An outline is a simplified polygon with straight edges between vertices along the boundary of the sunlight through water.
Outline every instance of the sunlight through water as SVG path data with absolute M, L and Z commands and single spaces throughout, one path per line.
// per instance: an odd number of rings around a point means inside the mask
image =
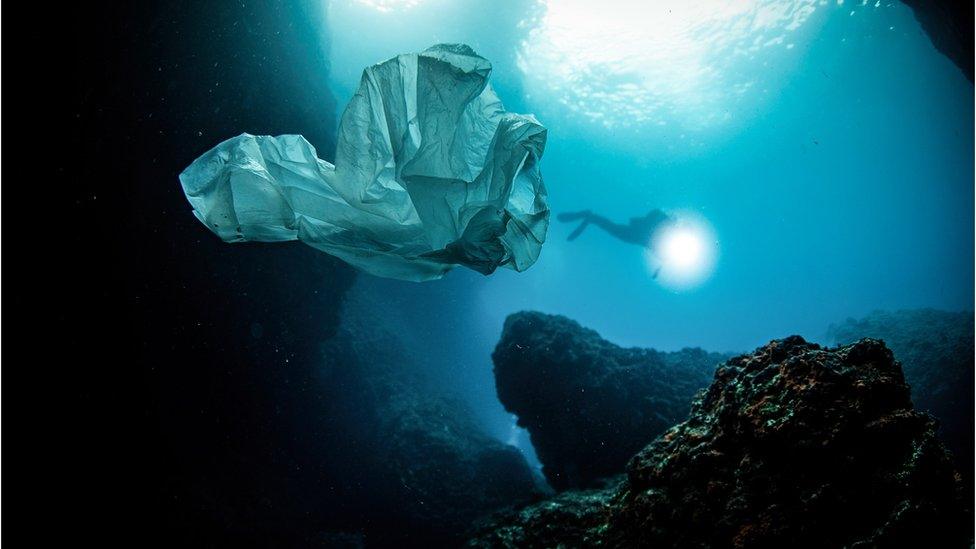
M 388 12 L 413 7 L 419 4 L 422 0 L 357 0 L 358 3 L 375 9 L 380 12 Z
M 528 93 L 540 96 L 538 101 L 555 100 L 578 116 L 607 127 L 676 124 L 693 131 L 724 124 L 732 118 L 741 99 L 755 93 L 768 93 L 764 76 L 772 71 L 761 68 L 772 61 L 769 54 L 777 50 L 782 56 L 794 48 L 800 30 L 823 0 L 706 0 L 695 2 L 683 0 L 611 0 L 600 2 L 585 0 L 548 0 L 541 18 L 522 45 L 518 63 L 526 79 Z

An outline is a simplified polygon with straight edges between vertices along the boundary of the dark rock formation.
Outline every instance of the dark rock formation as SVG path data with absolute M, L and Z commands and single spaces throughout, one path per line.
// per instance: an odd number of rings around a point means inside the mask
M 325 434 L 332 451 L 323 457 L 322 477 L 330 480 L 328 489 L 344 495 L 330 511 L 332 527 L 362 532 L 366 546 L 449 546 L 459 544 L 474 520 L 499 509 L 539 498 L 539 493 L 531 470 L 520 451 L 486 435 L 464 402 L 450 395 L 435 393 L 416 365 L 417 360 L 394 335 L 378 326 L 378 322 L 347 309 L 348 316 L 336 337 L 324 346 L 325 363 L 318 376 L 318 390 L 326 403 L 332 432 Z
M 919 22 L 937 50 L 946 56 L 959 67 L 969 80 L 973 81 L 974 67 L 974 5 L 972 1 L 964 0 L 903 0 L 904 3 L 912 9 L 915 17 Z
M 536 547 L 598 545 L 621 547 L 969 547 L 971 520 L 958 478 L 927 414 L 914 411 L 901 369 L 882 341 L 866 339 L 845 347 L 826 349 L 795 337 L 774 341 L 751 354 L 732 359 L 720 367 L 711 386 L 696 398 L 690 417 L 655 440 L 629 462 L 627 479 L 621 486 L 594 493 L 565 493 L 560 498 L 498 517 L 469 543 L 477 547 Z
M 902 364 L 906 380 L 911 388 L 912 401 L 917 409 L 931 413 L 939 422 L 939 435 L 955 455 L 960 469 L 968 473 L 973 462 L 974 432 L 976 425 L 974 421 L 974 318 L 972 312 L 948 312 L 929 309 L 876 312 L 859 320 L 850 319 L 829 329 L 828 338 L 831 343 L 844 344 L 866 337 L 882 339 Z
M 467 543 L 469 547 L 503 548 L 510 549 L 515 548 L 592 547 L 612 545 L 607 537 L 609 518 L 618 495 L 623 488 L 619 478 L 613 486 L 601 489 L 564 491 L 543 502 L 516 509 L 506 509 L 479 522 L 474 529 L 475 537 Z
M 628 459 L 656 436 L 686 417 L 695 392 L 708 384 L 716 365 L 727 357 L 695 348 L 669 353 L 647 349 L 619 347 L 603 339 L 595 332 L 567 318 L 534 312 L 521 312 L 508 317 L 500 340 L 493 354 L 495 378 L 499 399 L 507 410 L 517 415 L 519 425 L 527 429 L 550 484 L 557 489 L 589 486 L 600 478 L 622 473 Z
M 517 449 L 486 436 L 462 401 L 446 397 L 431 398 L 415 393 L 409 401 L 399 400 L 383 412 L 388 416 L 380 425 L 376 435 L 387 442 L 380 457 L 390 472 L 395 472 L 398 478 L 398 499 L 405 504 L 401 508 L 413 530 L 411 538 L 426 530 L 449 539 L 464 533 L 475 519 L 503 507 L 524 503 L 537 495 L 532 473 L 524 457 Z

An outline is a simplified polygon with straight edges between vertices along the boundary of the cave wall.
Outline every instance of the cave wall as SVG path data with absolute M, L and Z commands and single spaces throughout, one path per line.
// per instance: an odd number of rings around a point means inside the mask
M 974 70 L 974 3 L 966 0 L 903 0 L 903 3 L 912 9 L 914 15 L 930 39 L 934 47 L 956 64 L 972 83 Z
M 33 411 L 31 424 L 10 432 L 32 450 L 27 465 L 40 471 L 19 509 L 29 514 L 63 510 L 54 536 L 100 540 L 103 545 L 235 544 L 240 546 L 301 543 L 314 528 L 301 519 L 322 506 L 302 460 L 319 446 L 309 427 L 320 405 L 306 393 L 320 341 L 335 333 L 343 296 L 355 273 L 339 261 L 299 245 L 226 245 L 195 221 L 176 177 L 189 162 L 222 139 L 241 133 L 302 133 L 329 159 L 334 148 L 336 106 L 328 85 L 327 45 L 320 38 L 326 15 L 320 4 L 301 0 L 263 0 L 244 4 L 188 2 L 77 5 L 41 8 L 26 20 L 46 21 L 42 39 L 9 44 L 7 112 L 22 112 L 7 134 L 15 142 L 5 150 L 20 179 L 6 186 L 5 223 L 13 250 L 24 260 L 5 278 L 10 350 L 39 357 L 44 367 L 19 369 L 10 379 Z

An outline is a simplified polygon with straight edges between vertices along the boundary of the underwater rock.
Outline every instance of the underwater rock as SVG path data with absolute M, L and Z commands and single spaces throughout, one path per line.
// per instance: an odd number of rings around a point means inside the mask
M 974 13 L 973 2 L 965 0 L 903 0 L 903 3 L 911 8 L 915 17 L 929 37 L 934 47 L 958 66 L 969 80 L 973 82 L 974 68 L 974 27 L 973 23 Z
M 363 549 L 365 546 L 365 540 L 361 534 L 351 533 L 339 531 L 335 532 L 330 531 L 318 533 L 312 541 L 314 547 L 325 547 L 331 549 Z
M 460 544 L 475 520 L 500 509 L 534 500 L 541 497 L 532 470 L 519 450 L 488 436 L 464 402 L 450 395 L 435 393 L 417 366 L 417 360 L 396 336 L 379 327 L 378 322 L 348 308 L 341 330 L 323 349 L 324 364 L 318 376 L 321 398 L 330 404 L 326 415 L 332 431 L 330 463 L 324 477 L 334 489 L 344 494 L 342 528 L 354 528 L 363 533 L 368 546 L 448 546 Z
M 425 398 L 415 394 L 409 401 L 399 400 L 384 411 L 385 419 L 380 424 L 376 434 L 388 442 L 379 454 L 391 473 L 395 472 L 398 480 L 395 500 L 401 502 L 400 509 L 413 530 L 411 538 L 428 530 L 433 541 L 460 541 L 474 520 L 498 509 L 526 502 L 539 496 L 530 467 L 519 450 L 487 436 L 474 419 L 470 411 L 460 400 L 448 398 Z
M 224 141 L 192 163 L 179 178 L 196 217 L 225 242 L 299 240 L 374 275 L 416 281 L 440 278 L 457 263 L 487 275 L 501 265 L 521 272 L 536 261 L 545 238 L 550 216 L 539 165 L 546 141 L 546 129 L 531 116 L 508 113 L 488 83 L 491 65 L 467 46 L 441 44 L 417 54 L 404 54 L 365 69 L 358 91 L 347 106 L 339 124 L 335 165 L 318 158 L 315 150 L 301 135 L 255 136 L 246 134 Z
M 582 490 L 571 490 L 559 493 L 543 502 L 514 509 L 506 509 L 477 522 L 472 531 L 475 537 L 467 542 L 469 547 L 540 548 L 561 547 L 592 547 L 605 545 L 608 515 L 616 495 L 620 490 L 622 479 L 618 479 L 613 485 L 602 489 Z
M 931 417 L 914 409 L 899 365 L 882 341 L 865 339 L 848 346 L 826 349 L 795 336 L 772 342 L 752 353 L 729 360 L 716 371 L 713 384 L 696 398 L 688 420 L 672 428 L 636 455 L 628 464 L 627 479 L 620 486 L 593 493 L 564 493 L 558 499 L 497 516 L 482 525 L 468 545 L 475 547 L 534 547 L 600 545 L 619 547 L 969 547 L 971 514 L 947 452 L 936 437 Z
M 974 419 L 974 317 L 972 312 L 950 312 L 931 309 L 890 311 L 877 311 L 861 319 L 849 319 L 828 329 L 828 341 L 835 344 L 844 344 L 866 337 L 884 340 L 902 365 L 915 408 L 932 414 L 938 420 L 940 437 L 957 458 L 956 462 L 962 471 L 969 476 L 973 459 L 974 433 L 976 426 Z
M 556 490 L 591 486 L 601 478 L 621 474 L 628 459 L 658 435 L 686 417 L 695 392 L 708 385 L 717 364 L 729 356 L 692 349 L 666 353 L 651 349 L 623 348 L 606 341 L 596 333 L 565 317 L 532 312 L 519 312 L 508 317 L 500 340 L 492 356 L 499 399 L 508 411 L 518 416 L 518 424 L 528 430 L 548 481 Z

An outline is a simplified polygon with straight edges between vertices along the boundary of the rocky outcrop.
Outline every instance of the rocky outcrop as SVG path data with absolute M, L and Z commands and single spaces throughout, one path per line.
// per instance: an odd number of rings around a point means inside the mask
M 487 436 L 461 401 L 450 398 L 427 399 L 415 394 L 408 402 L 401 401 L 384 412 L 390 415 L 380 424 L 377 435 L 386 441 L 380 455 L 385 472 L 396 477 L 394 500 L 411 531 L 409 537 L 413 539 L 429 536 L 431 542 L 457 541 L 475 519 L 504 507 L 527 502 L 538 495 L 532 473 L 523 455 L 516 449 Z
M 564 491 L 543 502 L 518 509 L 509 509 L 489 517 L 478 523 L 473 531 L 475 537 L 468 542 L 467 547 L 498 548 L 512 549 L 516 548 L 591 547 L 614 545 L 607 536 L 609 529 L 609 517 L 622 486 L 619 481 L 611 487 L 601 489 Z
M 866 337 L 882 339 L 902 364 L 906 381 L 910 385 L 912 399 L 917 409 L 931 413 L 939 422 L 939 435 L 956 457 L 959 468 L 968 473 L 973 461 L 974 431 L 976 427 L 974 420 L 974 318 L 972 312 L 949 312 L 929 309 L 887 312 L 877 311 L 860 320 L 850 319 L 829 329 L 828 340 L 835 344 L 844 344 Z
M 469 543 L 476 547 L 534 547 L 600 545 L 619 547 L 968 547 L 971 522 L 958 477 L 928 415 L 914 410 L 899 364 L 881 341 L 867 339 L 829 350 L 795 336 L 774 342 L 720 366 L 710 387 L 696 398 L 689 418 L 653 441 L 628 463 L 626 480 L 618 487 L 590 493 L 568 492 L 556 499 L 493 518 Z
M 556 489 L 591 486 L 601 478 L 622 473 L 628 459 L 656 436 L 686 417 L 694 394 L 709 383 L 716 365 L 727 357 L 695 348 L 670 353 L 638 348 L 623 348 L 606 341 L 596 333 L 565 317 L 532 312 L 520 312 L 507 317 L 500 342 L 493 353 L 495 378 L 499 398 L 506 409 L 518 416 L 518 424 L 528 430 L 548 481 Z
M 969 80 L 973 81 L 974 67 L 974 27 L 973 23 L 974 13 L 973 2 L 965 0 L 902 0 L 905 4 L 911 8 L 916 18 L 930 39 L 934 47 L 958 66 Z

